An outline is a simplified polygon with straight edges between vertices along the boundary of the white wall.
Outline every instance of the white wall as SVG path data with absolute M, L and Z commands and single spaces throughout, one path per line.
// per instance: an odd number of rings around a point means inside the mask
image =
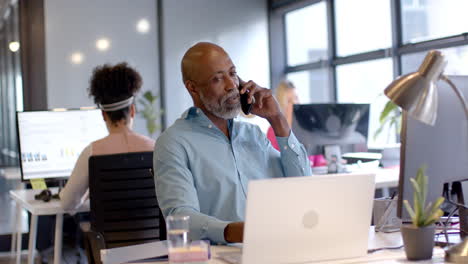
M 94 105 L 87 95 L 87 88 L 93 67 L 105 63 L 115 63 L 126 60 L 141 73 L 144 81 L 143 90 L 159 91 L 158 44 L 156 11 L 158 1 L 162 1 L 163 29 L 162 39 L 164 44 L 163 57 L 164 65 L 166 126 L 170 125 L 181 115 L 183 111 L 192 105 L 192 101 L 181 80 L 180 61 L 186 50 L 195 43 L 201 41 L 210 41 L 221 45 L 230 55 L 237 67 L 239 75 L 246 80 L 250 79 L 267 88 L 270 84 L 269 73 L 268 28 L 267 0 L 135 0 L 45 0 L 47 87 L 48 108 L 64 107 L 71 108 Z M 142 18 L 148 19 L 151 26 L 149 33 L 142 35 L 135 30 L 137 21 Z M 109 50 L 104 52 L 96 50 L 96 40 L 104 36 L 111 41 Z M 84 56 L 82 64 L 73 64 L 70 57 L 75 52 L 81 52 Z M 143 120 L 136 119 L 136 130 L 141 133 L 146 133 Z M 260 121 L 264 128 L 268 125 Z M 258 122 L 257 118 L 249 121 Z
M 138 70 L 143 77 L 143 85 L 141 94 L 146 90 L 159 91 L 158 45 L 157 38 L 156 0 L 78 0 L 45 0 L 44 6 L 45 14 L 47 82 L 47 100 L 49 108 L 65 107 L 72 108 L 94 105 L 92 101 L 87 94 L 87 90 L 92 70 L 95 66 L 107 63 L 113 64 L 125 61 Z M 139 33 L 136 28 L 138 21 L 143 18 L 147 19 L 150 26 L 148 33 L 144 34 Z M 110 41 L 110 48 L 105 51 L 99 51 L 96 47 L 96 40 L 105 37 Z M 138 132 L 147 134 L 144 122 L 141 118 L 137 118 L 135 128 Z M 83 56 L 82 64 L 72 64 L 71 59 L 72 53 L 80 52 Z
M 180 61 L 188 48 L 199 41 L 210 41 L 222 46 L 230 55 L 237 68 L 238 74 L 246 80 L 251 79 L 265 87 L 270 87 L 269 74 L 268 29 L 267 0 L 162 0 L 163 26 L 163 43 L 164 51 L 162 55 L 164 60 L 165 82 L 165 103 L 166 123 L 169 127 L 187 108 L 193 105 L 191 98 L 183 84 L 180 69 Z

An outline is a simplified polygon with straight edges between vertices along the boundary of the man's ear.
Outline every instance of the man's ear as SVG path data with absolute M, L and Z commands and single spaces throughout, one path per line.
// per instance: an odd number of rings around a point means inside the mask
M 187 80 L 186 82 L 185 80 L 185 85 L 187 89 L 191 95 L 192 97 L 197 96 L 197 98 L 199 93 L 198 89 L 193 81 L 189 80 Z

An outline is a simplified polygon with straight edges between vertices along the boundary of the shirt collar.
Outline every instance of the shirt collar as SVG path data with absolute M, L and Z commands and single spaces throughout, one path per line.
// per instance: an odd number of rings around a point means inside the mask
M 182 114 L 182 118 L 186 120 L 195 119 L 196 119 L 204 123 L 211 124 L 212 124 L 211 120 L 208 118 L 200 108 L 193 106 L 188 109 Z M 228 122 L 228 128 L 231 130 L 234 120 L 233 119 L 229 119 Z
M 201 109 L 194 106 L 195 107 L 191 107 L 185 111 L 182 115 L 182 118 L 187 120 L 198 116 L 201 114 L 204 115 L 203 111 Z

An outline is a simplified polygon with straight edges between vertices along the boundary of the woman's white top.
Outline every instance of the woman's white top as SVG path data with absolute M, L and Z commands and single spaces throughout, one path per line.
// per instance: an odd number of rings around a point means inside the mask
M 94 155 L 102 155 L 133 152 L 153 151 L 155 142 L 154 140 L 142 135 L 129 131 L 125 131 L 126 132 L 112 133 L 104 138 L 91 143 L 82 151 L 68 180 L 66 185 L 59 195 L 62 207 L 70 214 L 74 214 L 81 205 L 88 200 L 89 192 L 88 185 L 89 187 L 89 168 L 89 158 Z

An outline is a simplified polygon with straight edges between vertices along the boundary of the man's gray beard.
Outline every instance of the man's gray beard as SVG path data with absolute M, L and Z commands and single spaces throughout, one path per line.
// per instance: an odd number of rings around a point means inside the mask
M 214 101 L 214 102 L 209 101 L 208 99 L 204 97 L 202 93 L 200 94 L 200 98 L 203 104 L 208 111 L 214 115 L 220 118 L 227 119 L 232 119 L 238 116 L 240 112 L 241 108 L 240 99 L 236 105 L 230 106 L 226 103 L 227 100 L 233 96 L 237 95 L 236 91 L 231 93 L 227 94 L 218 102 Z

